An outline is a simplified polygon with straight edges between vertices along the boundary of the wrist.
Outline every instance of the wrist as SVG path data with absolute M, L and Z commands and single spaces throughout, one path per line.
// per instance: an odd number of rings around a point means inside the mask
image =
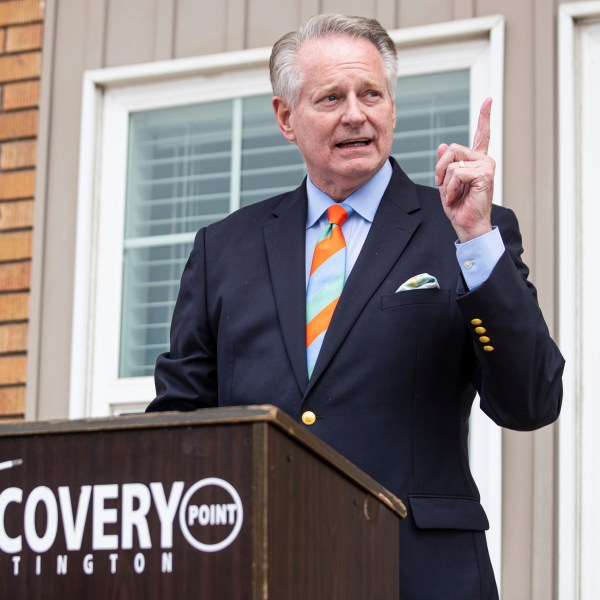
M 488 223 L 482 224 L 475 227 L 465 228 L 454 226 L 455 231 L 457 235 L 458 241 L 462 244 L 470 241 L 492 231 L 492 226 Z

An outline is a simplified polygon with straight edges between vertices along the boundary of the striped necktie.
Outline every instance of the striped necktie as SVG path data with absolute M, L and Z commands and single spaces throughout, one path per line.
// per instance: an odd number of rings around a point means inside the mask
M 306 309 L 306 337 L 308 374 L 310 379 L 328 327 L 342 291 L 345 281 L 346 245 L 341 227 L 353 212 L 352 208 L 345 204 L 334 204 L 327 209 L 329 223 L 324 229 L 314 250 L 311 269 L 307 288 Z

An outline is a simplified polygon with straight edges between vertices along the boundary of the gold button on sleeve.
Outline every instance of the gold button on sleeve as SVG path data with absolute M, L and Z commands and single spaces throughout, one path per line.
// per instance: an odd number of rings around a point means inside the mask
M 316 422 L 316 414 L 312 411 L 306 411 L 302 414 L 301 418 L 303 423 L 310 426 Z
M 483 350 L 486 352 L 492 352 L 494 351 L 494 347 L 490 345 L 485 345 L 487 346 L 483 346 Z
M 480 342 L 486 344 L 490 342 L 490 338 L 486 336 L 481 336 L 479 339 Z
M 475 318 L 471 320 L 471 324 L 475 326 L 478 326 L 482 324 L 482 320 L 478 318 Z
M 485 334 L 486 333 L 486 329 L 483 327 L 480 326 L 475 328 L 475 333 L 477 333 L 479 335 Z

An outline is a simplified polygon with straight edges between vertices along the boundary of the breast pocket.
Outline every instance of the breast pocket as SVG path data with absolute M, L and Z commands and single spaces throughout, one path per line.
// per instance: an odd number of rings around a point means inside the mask
M 449 304 L 450 298 L 450 290 L 446 289 L 439 289 L 434 289 L 412 290 L 410 291 L 398 292 L 394 294 L 382 296 L 381 301 L 381 307 L 383 310 L 405 306 L 433 304 L 440 305 Z

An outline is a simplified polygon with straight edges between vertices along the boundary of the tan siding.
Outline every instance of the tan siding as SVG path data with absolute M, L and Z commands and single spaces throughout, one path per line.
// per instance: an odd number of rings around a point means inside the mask
M 156 15 L 156 0 L 128 0 L 124 2 L 120 0 L 109 0 L 107 6 L 106 32 L 105 66 L 117 66 L 125 64 L 133 64 L 152 61 L 154 57 L 155 27 Z
M 377 0 L 322 0 L 322 12 L 328 12 L 355 15 L 362 15 L 368 17 L 374 17 L 377 10 Z
M 457 20 L 465 19 L 475 17 L 475 0 L 453 0 L 453 18 Z
M 247 27 L 248 19 L 248 2 L 241 0 L 229 0 L 228 3 L 226 32 L 226 51 L 240 50 L 251 47 L 248 41 Z
M 321 12 L 320 7 L 321 2 L 318 0 L 298 0 L 298 18 L 299 22 L 303 22 L 311 16 L 317 14 Z
M 399 5 L 399 27 L 405 27 L 418 26 L 438 22 L 442 22 L 452 20 L 453 16 L 453 9 L 452 2 L 441 0 L 419 0 L 416 2 L 413 0 L 400 0 Z
M 396 29 L 398 26 L 398 8 L 396 2 L 385 1 L 379 0 L 376 4 L 375 18 L 378 19 L 381 24 L 388 29 Z
M 92 69 L 107 66 L 105 61 L 108 0 L 96 0 L 92 2 L 83 3 L 83 8 L 87 8 L 87 15 L 81 11 L 78 5 L 72 12 L 72 16 L 66 17 L 73 19 L 72 27 L 80 27 L 85 36 L 85 41 L 82 47 L 82 52 L 85 68 Z M 75 68 L 73 75 L 75 79 L 79 75 L 79 68 Z M 62 21 L 67 19 L 63 17 Z
M 175 0 L 157 0 L 157 17 L 155 25 L 155 37 L 154 60 L 164 60 L 173 58 L 174 34 L 174 24 L 176 4 Z
M 302 21 L 298 5 L 301 4 L 298 0 L 280 4 L 277 9 L 278 19 L 264 19 L 265 15 L 271 10 L 272 4 L 271 0 L 251 0 L 248 13 L 248 47 L 256 47 L 269 46 L 282 35 L 297 28 Z
M 214 2 L 210 4 L 210 10 L 206 8 L 207 3 L 194 0 L 177 0 L 175 23 L 174 50 L 174 56 L 179 58 L 227 51 L 227 47 L 229 7 L 229 0 L 221 2 Z M 239 18 L 233 10 L 231 16 L 235 24 Z M 237 42 L 243 44 L 243 39 Z

